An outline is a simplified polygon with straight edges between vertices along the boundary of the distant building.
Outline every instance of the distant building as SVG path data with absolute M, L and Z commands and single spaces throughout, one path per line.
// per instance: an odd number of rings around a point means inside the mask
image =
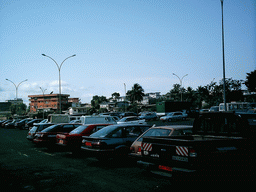
M 12 100 L 6 100 L 6 102 L 10 102 L 12 104 L 22 104 L 23 102 L 22 98 L 17 98 L 17 101 L 16 99 Z
M 157 99 L 159 99 L 161 97 L 160 92 L 154 92 L 152 93 L 146 93 L 143 97 L 143 101 L 142 99 L 141 104 L 145 105 L 150 104 L 150 100 Z
M 46 94 L 42 95 L 28 95 L 30 103 L 29 104 L 31 113 L 36 112 L 41 110 L 57 112 L 59 111 L 59 94 Z M 63 111 L 68 110 L 71 104 L 67 101 L 70 100 L 67 98 L 71 95 L 65 94 L 61 94 L 61 108 Z
M 10 106 L 13 104 L 10 102 L 0 102 L 0 114 L 5 115 L 6 114 L 10 114 L 11 113 L 10 108 Z

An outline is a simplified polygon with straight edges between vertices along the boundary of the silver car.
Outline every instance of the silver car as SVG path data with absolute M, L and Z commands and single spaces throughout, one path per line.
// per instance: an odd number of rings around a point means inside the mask
M 146 119 L 140 119 L 139 117 L 135 116 L 130 116 L 126 117 L 123 117 L 121 120 L 117 121 L 117 124 L 128 124 L 126 123 L 131 124 L 147 124 L 145 120 Z
M 182 112 L 174 112 L 167 114 L 167 115 L 160 118 L 161 121 L 170 121 L 168 122 L 173 121 L 184 120 L 186 119 Z

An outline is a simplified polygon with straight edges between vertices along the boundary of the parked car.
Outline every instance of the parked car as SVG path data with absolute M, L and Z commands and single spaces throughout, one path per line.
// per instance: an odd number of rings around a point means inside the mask
M 23 119 L 15 123 L 15 128 L 18 129 L 24 129 L 25 128 L 25 124 L 33 119 L 29 118 L 25 118 L 27 119 Z
M 109 113 L 110 116 L 114 116 L 120 118 L 121 113 L 119 112 L 113 112 Z
M 13 121 L 13 120 L 8 119 L 10 120 L 6 120 L 1 123 L 1 127 L 4 128 L 5 127 L 5 123 L 6 124 Z
M 129 152 L 131 144 L 133 143 L 135 139 L 148 129 L 150 128 L 150 125 L 121 124 L 119 125 L 111 125 L 103 128 L 95 133 L 94 133 L 89 136 L 83 136 L 82 139 L 82 143 L 81 150 L 95 157 L 100 160 L 105 160 L 111 157 L 120 157 L 127 156 Z
M 133 112 L 125 112 L 120 114 L 120 118 L 131 116 L 138 116 L 138 114 Z
M 59 134 L 56 135 L 56 144 L 58 145 L 66 148 L 66 151 L 72 151 L 73 153 L 80 152 L 80 150 L 82 142 L 82 136 L 88 136 L 103 128 L 112 124 L 85 124 L 87 125 L 82 125 L 73 130 L 69 133 L 65 133 Z
M 27 122 L 25 125 L 25 129 L 29 129 L 30 130 L 33 126 L 34 123 L 38 123 L 44 120 L 42 119 L 32 119 L 32 120 Z
M 14 119 L 16 120 L 12 120 L 12 121 L 5 124 L 5 128 L 10 128 L 8 129 L 15 128 L 15 123 L 20 121 L 20 119 Z
M 140 113 L 142 114 L 138 117 L 141 119 L 145 119 L 145 121 L 156 120 L 158 119 L 158 117 L 156 113 L 154 112 L 148 112 L 144 113 Z
M 52 149 L 56 147 L 56 135 L 60 133 L 68 133 L 70 132 L 81 125 L 82 124 L 73 124 L 67 123 L 63 123 L 61 124 L 56 124 L 48 127 L 42 130 L 42 131 L 35 134 L 35 138 L 33 139 L 33 143 L 37 144 L 39 146 L 47 147 L 50 149 Z
M 129 156 L 133 157 L 137 157 L 141 156 L 141 145 L 143 138 L 144 137 L 148 137 L 148 136 L 152 137 L 161 136 L 168 136 L 181 135 L 185 135 L 192 134 L 192 130 L 193 126 L 185 125 L 173 125 L 169 126 L 161 126 L 153 127 L 149 129 L 146 131 L 134 141 L 130 148 L 130 152 Z
M 166 115 L 168 116 L 163 116 L 159 119 L 162 121 L 169 121 L 170 123 L 170 121 L 185 120 L 185 117 L 184 117 L 182 112 L 172 112 L 168 114 Z
M 117 120 L 117 124 L 128 124 L 126 123 L 131 124 L 147 124 L 145 121 L 145 119 L 140 119 L 139 117 L 135 116 L 128 116 L 130 117 L 125 117 L 118 121 Z
M 34 125 L 29 131 L 27 135 L 27 139 L 33 141 L 34 137 L 35 139 L 35 134 L 38 132 L 40 132 L 46 128 L 52 125 L 55 125 L 52 123 L 34 123 Z

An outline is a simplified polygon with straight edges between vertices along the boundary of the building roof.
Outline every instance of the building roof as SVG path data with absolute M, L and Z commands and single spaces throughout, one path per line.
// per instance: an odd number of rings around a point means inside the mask
M 43 95 L 28 95 L 28 97 L 56 97 L 60 95 L 58 94 L 43 94 L 45 95 L 41 94 Z M 67 97 L 71 96 L 68 94 L 61 94 L 61 96 Z

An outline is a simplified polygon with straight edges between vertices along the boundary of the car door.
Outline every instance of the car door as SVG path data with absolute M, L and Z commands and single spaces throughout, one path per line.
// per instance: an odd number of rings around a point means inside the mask
M 108 139 L 104 141 L 107 143 L 108 147 L 114 149 L 118 149 L 120 146 L 124 145 L 125 141 L 124 140 L 124 127 L 119 127 L 115 129 L 105 137 Z

